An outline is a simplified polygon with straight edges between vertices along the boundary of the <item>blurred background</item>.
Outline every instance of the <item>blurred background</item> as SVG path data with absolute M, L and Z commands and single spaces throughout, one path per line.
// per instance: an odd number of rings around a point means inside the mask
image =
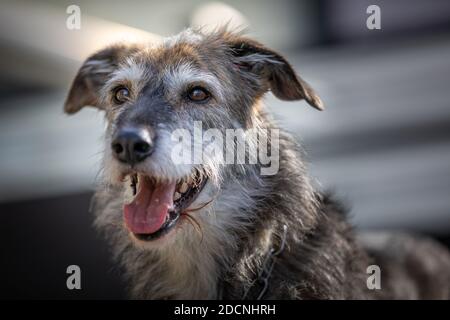
M 91 226 L 93 218 L 88 209 L 98 170 L 104 124 L 102 114 L 88 107 L 70 118 L 62 113 L 62 107 L 70 82 L 84 59 L 95 50 L 117 38 L 130 36 L 157 38 L 174 34 L 189 26 L 219 23 L 230 20 L 232 25 L 247 25 L 249 34 L 284 54 L 300 74 L 322 97 L 327 110 L 320 112 L 308 107 L 305 102 L 281 102 L 269 95 L 266 101 L 278 120 L 302 141 L 308 153 L 311 173 L 324 189 L 332 189 L 351 206 L 352 223 L 363 229 L 407 229 L 429 234 L 448 246 L 450 242 L 450 2 L 446 0 L 276 0 L 259 0 L 211 2 L 206 0 L 68 1 L 10 1 L 0 0 L 0 298 L 83 298 L 88 299 L 125 298 L 125 290 L 117 269 L 110 259 L 108 247 Z M 66 287 L 66 267 L 72 264 L 80 265 L 82 272 L 82 290 L 69 291 Z M 66 27 L 67 7 L 74 4 L 81 8 L 81 30 L 70 30 Z M 368 6 L 374 4 L 381 8 L 381 30 L 369 30 L 366 25 Z

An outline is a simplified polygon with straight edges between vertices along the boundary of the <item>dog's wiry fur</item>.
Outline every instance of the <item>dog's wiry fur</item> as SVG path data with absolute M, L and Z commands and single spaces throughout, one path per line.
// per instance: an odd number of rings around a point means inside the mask
M 204 129 L 216 128 L 222 132 L 229 128 L 256 129 L 262 131 L 275 128 L 275 124 L 265 112 L 261 97 L 269 90 L 281 100 L 303 100 L 321 110 L 322 102 L 307 83 L 297 76 L 287 61 L 277 53 L 248 38 L 226 30 L 204 34 L 199 31 L 188 30 L 157 45 L 116 45 L 96 53 L 85 62 L 74 81 L 65 106 L 66 113 L 74 113 L 87 104 L 104 110 L 108 123 L 104 161 L 103 180 L 95 197 L 96 224 L 112 243 L 116 259 L 122 266 L 129 282 L 132 297 L 154 299 L 241 299 L 249 287 L 249 299 L 258 297 L 260 290 L 252 285 L 269 250 L 280 246 L 283 225 L 287 226 L 286 247 L 277 258 L 264 298 L 289 299 L 450 298 L 450 259 L 446 250 L 434 242 L 403 234 L 381 234 L 357 237 L 347 221 L 343 210 L 330 197 L 315 190 L 307 175 L 300 148 L 288 134 L 281 132 L 279 147 L 279 172 L 274 175 L 260 175 L 261 164 L 218 165 L 215 157 L 205 158 L 201 168 L 208 176 L 210 181 L 192 206 L 202 208 L 191 213 L 198 225 L 184 221 L 175 233 L 155 244 L 138 241 L 132 237 L 123 222 L 122 207 L 130 196 L 129 183 L 122 181 L 130 169 L 114 160 L 109 147 L 113 133 L 124 124 L 137 124 L 151 127 L 157 139 L 156 152 L 137 169 L 160 180 L 175 179 L 191 172 L 193 165 L 176 166 L 170 159 L 171 144 L 170 133 L 179 127 L 192 131 L 193 121 L 202 121 Z M 184 102 L 181 94 L 190 83 L 206 85 L 215 98 L 207 105 L 193 106 Z M 366 267 L 377 263 L 382 269 L 382 290 L 368 290 Z M 111 102 L 111 89 L 118 85 L 126 85 L 131 91 L 130 103 L 118 107 Z

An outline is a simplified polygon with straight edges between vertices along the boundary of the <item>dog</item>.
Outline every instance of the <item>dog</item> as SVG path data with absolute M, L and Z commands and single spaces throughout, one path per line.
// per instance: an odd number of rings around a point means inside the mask
M 208 32 L 188 29 L 157 44 L 115 44 L 92 55 L 82 65 L 71 86 L 64 108 L 66 113 L 73 114 L 85 106 L 91 106 L 104 111 L 107 124 L 101 181 L 93 200 L 96 227 L 111 241 L 115 258 L 129 284 L 130 296 L 136 299 L 448 299 L 450 295 L 450 256 L 444 247 L 430 239 L 405 233 L 357 233 L 347 221 L 346 210 L 333 197 L 315 188 L 307 173 L 303 150 L 289 134 L 277 127 L 263 105 L 263 98 L 269 90 L 277 98 L 288 101 L 302 100 L 319 111 L 323 109 L 322 101 L 312 88 L 299 76 L 283 56 L 241 33 L 224 29 Z M 257 134 L 248 139 L 248 147 L 259 149 L 265 143 L 272 153 L 277 155 L 273 172 L 263 172 L 269 165 L 260 160 L 222 163 L 219 154 L 222 147 L 211 140 L 215 152 L 204 152 L 201 160 L 182 163 L 174 160 L 173 151 L 178 148 L 182 154 L 196 148 L 191 145 L 180 146 L 172 134 L 180 129 L 194 137 L 197 123 L 202 125 L 200 132 L 211 130 L 224 135 L 231 129 L 246 134 L 250 129 Z M 224 148 L 226 152 L 235 151 L 238 145 L 236 136 Z M 244 160 L 250 158 L 250 151 L 245 151 Z M 373 287 L 371 276 L 378 276 Z M 372 275 L 370 267 L 380 273 Z

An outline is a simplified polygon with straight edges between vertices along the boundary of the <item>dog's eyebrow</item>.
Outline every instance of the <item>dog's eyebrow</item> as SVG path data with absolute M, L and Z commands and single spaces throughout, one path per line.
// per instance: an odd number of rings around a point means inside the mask
M 149 76 L 149 69 L 142 63 L 136 62 L 131 59 L 127 59 L 123 64 L 119 65 L 117 69 L 112 72 L 109 78 L 106 82 L 101 93 L 101 99 L 106 102 L 110 93 L 111 89 L 118 85 L 125 85 L 130 86 L 130 88 L 133 92 L 137 93 L 144 87 L 147 80 Z
M 143 81 L 147 78 L 149 71 L 144 64 L 137 62 L 133 61 L 132 59 L 128 59 L 126 62 L 119 66 L 117 70 L 114 71 L 108 81 L 108 83 L 112 82 L 113 83 L 124 81 L 136 82 Z
M 220 82 L 218 78 L 212 73 L 207 71 L 201 70 L 195 67 L 189 63 L 181 63 L 174 66 L 167 67 L 164 73 L 164 79 L 167 85 L 172 89 L 176 89 L 180 90 L 190 83 L 196 82 L 203 83 L 208 86 L 208 89 L 212 91 L 211 93 L 216 96 L 219 100 L 223 100 L 224 95 L 222 87 Z

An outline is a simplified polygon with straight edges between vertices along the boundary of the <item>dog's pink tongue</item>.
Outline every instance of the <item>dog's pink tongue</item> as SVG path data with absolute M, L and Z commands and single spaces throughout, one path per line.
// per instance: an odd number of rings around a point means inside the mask
M 132 203 L 124 206 L 124 217 L 125 223 L 131 232 L 138 234 L 150 234 L 155 232 L 161 228 L 165 221 L 169 208 L 173 207 L 173 196 L 175 189 L 176 183 L 163 183 L 153 184 L 147 179 L 142 179 L 139 182 L 139 191 Z

